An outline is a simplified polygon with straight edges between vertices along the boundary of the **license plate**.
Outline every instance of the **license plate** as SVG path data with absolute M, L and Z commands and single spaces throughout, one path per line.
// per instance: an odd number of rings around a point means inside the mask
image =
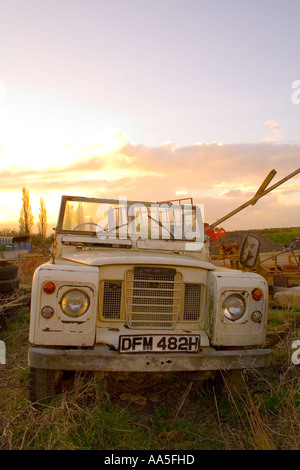
M 200 346 L 200 335 L 128 335 L 119 337 L 119 353 L 159 352 L 195 352 L 199 350 Z

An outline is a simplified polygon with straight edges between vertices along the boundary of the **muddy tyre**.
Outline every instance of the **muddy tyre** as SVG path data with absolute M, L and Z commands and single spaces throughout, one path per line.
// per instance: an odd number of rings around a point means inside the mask
M 19 288 L 19 286 L 20 282 L 19 277 L 17 277 L 13 279 L 0 279 L 0 293 L 4 293 L 11 292 Z
M 11 280 L 16 278 L 18 274 L 18 266 L 11 264 L 2 264 L 4 263 L 0 264 L 0 280 Z
M 60 378 L 60 371 L 52 370 L 30 368 L 29 375 L 29 398 L 33 403 L 38 402 L 48 402 L 57 394 L 58 390 L 58 386 Z
M 50 402 L 53 397 L 72 387 L 74 383 L 75 371 L 66 371 L 56 370 L 42 369 L 30 368 L 29 373 L 29 398 L 32 403 L 46 403 Z
M 10 264 L 6 261 L 0 260 L 0 293 L 8 293 L 17 290 L 19 287 L 20 281 L 18 275 L 18 266 L 14 265 L 15 264 Z
M 231 395 L 235 397 L 242 396 L 246 390 L 246 386 L 244 374 L 243 370 L 225 370 L 223 371 L 217 371 L 214 381 L 215 383 L 217 393 L 221 395 L 227 395 L 227 396 Z

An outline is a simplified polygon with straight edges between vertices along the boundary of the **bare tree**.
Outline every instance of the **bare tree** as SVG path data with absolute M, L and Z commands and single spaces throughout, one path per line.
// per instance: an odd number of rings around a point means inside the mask
M 44 200 L 42 199 L 44 198 L 40 198 L 40 199 L 39 220 L 38 225 L 39 234 L 41 235 L 42 239 L 45 239 L 46 238 L 47 230 L 47 213 Z
M 73 228 L 74 224 L 74 209 L 72 204 L 71 206 L 69 202 L 67 202 L 65 213 L 65 216 L 63 224 L 63 229 L 66 230 L 70 230 Z
M 5 237 L 13 237 L 18 235 L 18 234 L 17 230 L 9 228 L 2 228 L 4 229 L 0 229 L 0 236 Z
M 82 202 L 78 202 L 78 204 L 75 213 L 75 221 L 77 226 L 83 225 L 85 220 L 84 214 L 84 210 Z
M 19 226 L 19 230 L 20 234 L 27 235 L 29 235 L 33 225 L 33 217 L 30 202 L 29 190 L 24 187 L 23 186 L 22 206 L 20 211 Z

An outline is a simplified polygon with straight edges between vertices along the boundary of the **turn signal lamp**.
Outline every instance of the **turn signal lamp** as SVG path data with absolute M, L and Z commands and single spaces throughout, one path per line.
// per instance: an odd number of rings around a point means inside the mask
M 49 281 L 50 282 L 46 282 L 43 287 L 44 292 L 48 294 L 52 294 L 55 290 L 55 285 L 54 283 Z
M 41 311 L 41 315 L 46 319 L 48 319 L 52 317 L 54 313 L 54 311 L 52 307 L 50 306 L 46 306 L 44 307 L 43 307 Z
M 252 295 L 253 299 L 257 301 L 261 300 L 263 296 L 263 292 L 259 289 L 257 288 L 252 291 Z

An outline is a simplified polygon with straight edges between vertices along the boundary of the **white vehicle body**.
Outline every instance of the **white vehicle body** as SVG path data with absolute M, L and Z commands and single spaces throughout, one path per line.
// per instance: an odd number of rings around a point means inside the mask
M 82 206 L 89 208 L 91 204 L 111 203 L 107 201 L 64 196 L 53 247 L 53 260 L 40 266 L 34 274 L 31 305 L 29 363 L 31 369 L 112 372 L 127 372 L 208 371 L 242 369 L 267 366 L 271 353 L 265 346 L 268 299 L 268 287 L 264 278 L 254 273 L 216 267 L 210 262 L 208 241 L 167 238 L 150 239 L 139 235 L 136 230 L 133 237 L 121 230 L 121 224 L 116 231 L 105 229 L 96 218 L 97 227 L 90 214 L 82 212 Z M 78 227 L 70 225 L 70 206 L 73 214 L 81 212 Z M 164 228 L 158 223 L 159 231 Z

